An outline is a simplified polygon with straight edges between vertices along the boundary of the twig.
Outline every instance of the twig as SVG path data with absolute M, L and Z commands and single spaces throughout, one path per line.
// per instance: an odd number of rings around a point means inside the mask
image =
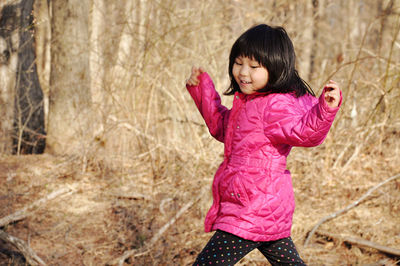
M 344 236 L 333 234 L 327 232 L 317 231 L 316 234 L 327 237 L 340 240 L 347 243 L 356 245 L 363 246 L 375 249 L 383 253 L 392 255 L 400 257 L 400 249 L 393 248 L 385 246 L 363 239 L 350 236 Z
M 17 211 L 9 215 L 2 218 L 0 218 L 0 228 L 5 226 L 13 222 L 15 222 L 23 219 L 27 217 L 32 209 L 44 203 L 61 195 L 72 191 L 72 189 L 68 187 L 64 187 L 64 188 L 59 189 L 38 200 L 20 210 Z
M 117 193 L 112 193 L 106 194 L 113 197 L 129 199 L 135 200 L 140 199 L 150 200 L 150 196 L 144 194 L 138 193 L 124 193 L 121 192 Z
M 114 265 L 118 264 L 119 266 L 123 265 L 125 260 L 132 256 L 137 257 L 148 253 L 152 247 L 159 239 L 171 225 L 173 225 L 179 217 L 183 214 L 195 203 L 203 197 L 206 191 L 207 190 L 203 190 L 195 199 L 190 201 L 183 206 L 175 215 L 172 219 L 161 228 L 159 230 L 142 248 L 138 249 L 134 249 L 126 251 L 124 253 L 122 256 L 115 259 L 108 263 L 106 264 L 109 265 Z
M 162 147 L 168 150 L 177 150 L 182 153 L 187 154 L 189 153 L 185 150 L 179 149 L 176 147 L 173 149 L 165 145 L 158 143 L 158 141 L 156 138 L 139 130 L 137 127 L 128 122 L 126 122 L 116 119 L 118 118 L 112 115 L 111 115 L 107 117 L 109 118 L 108 119 L 116 123 L 118 125 L 116 126 L 122 127 L 131 131 L 132 131 L 139 136 L 143 137 L 148 140 L 154 143 L 157 143 L 156 149 L 157 148 Z
M 29 246 L 22 240 L 16 237 L 10 235 L 2 230 L 0 230 L 0 239 L 6 242 L 10 243 L 18 249 L 22 254 L 25 258 L 29 265 L 46 265 L 46 264 Z
M 355 207 L 358 205 L 365 199 L 374 191 L 383 185 L 399 177 L 400 177 L 400 173 L 396 175 L 391 177 L 378 184 L 371 188 L 363 195 L 357 200 L 343 209 L 324 217 L 315 225 L 308 235 L 304 243 L 305 248 L 306 247 L 319 226 L 327 221 L 331 220 Z

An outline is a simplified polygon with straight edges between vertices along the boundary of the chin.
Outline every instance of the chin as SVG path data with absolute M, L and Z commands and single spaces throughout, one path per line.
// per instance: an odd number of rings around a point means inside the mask
M 255 91 L 243 90 L 240 91 L 244 94 L 245 94 L 249 95 L 255 93 Z

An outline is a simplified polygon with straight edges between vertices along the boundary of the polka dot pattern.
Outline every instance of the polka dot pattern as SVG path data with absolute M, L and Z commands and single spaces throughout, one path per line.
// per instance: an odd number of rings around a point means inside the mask
M 265 242 L 257 242 L 246 240 L 232 234 L 218 230 L 211 238 L 194 263 L 193 266 L 213 265 L 222 265 L 226 266 L 235 264 L 247 254 L 256 248 L 265 256 L 272 265 L 277 265 L 300 266 L 305 264 L 300 257 L 291 238 L 289 237 L 275 241 Z

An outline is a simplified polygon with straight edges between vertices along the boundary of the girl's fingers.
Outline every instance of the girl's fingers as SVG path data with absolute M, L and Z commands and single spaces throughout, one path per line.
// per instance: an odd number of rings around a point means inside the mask
M 191 86 L 195 86 L 199 84 L 199 81 L 198 76 L 204 72 L 205 72 L 203 68 L 201 67 L 192 66 L 191 73 L 190 77 L 187 79 L 186 84 L 190 85 Z
M 339 85 L 335 82 L 331 80 L 323 87 L 328 88 L 332 88 L 339 89 Z
M 198 72 L 198 68 L 194 66 L 192 68 L 192 75 L 194 75 Z
M 325 94 L 325 100 L 329 106 L 333 108 L 337 107 L 339 103 L 340 97 L 339 95 L 331 91 Z
M 335 81 L 331 80 L 324 86 L 325 95 L 324 96 L 325 100 L 331 108 L 332 107 L 337 107 L 339 103 L 340 99 L 340 90 L 339 86 Z
M 331 87 L 326 87 L 325 92 L 325 96 L 334 97 L 339 97 L 340 95 L 340 91 L 338 87 L 334 86 L 329 86 Z
M 187 80 L 187 83 L 188 85 L 193 86 L 198 85 L 199 81 L 198 81 L 196 77 L 196 79 L 190 78 Z

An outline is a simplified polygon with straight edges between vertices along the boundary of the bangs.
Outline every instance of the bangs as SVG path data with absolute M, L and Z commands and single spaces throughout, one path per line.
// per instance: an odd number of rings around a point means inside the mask
M 242 36 L 245 38 L 239 38 L 234 44 L 231 51 L 230 59 L 236 60 L 234 59 L 240 56 L 249 58 L 257 61 L 264 67 L 268 68 L 268 56 L 267 58 L 268 50 L 268 39 L 263 38 L 263 34 L 255 30 L 252 32 L 248 32 L 247 36 Z

